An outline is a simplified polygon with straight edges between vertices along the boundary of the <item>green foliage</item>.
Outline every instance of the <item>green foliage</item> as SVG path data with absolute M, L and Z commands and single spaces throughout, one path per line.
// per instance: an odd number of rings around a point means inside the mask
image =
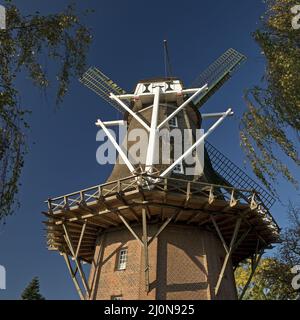
M 289 204 L 288 212 L 288 216 L 290 224 L 283 232 L 281 238 L 281 244 L 279 248 L 279 255 L 281 260 L 284 261 L 290 265 L 294 266 L 296 265 L 300 265 L 300 207 Z
M 269 189 L 274 191 L 272 184 L 276 179 L 279 172 L 285 178 L 296 186 L 298 185 L 286 164 L 278 158 L 280 151 L 296 164 L 300 164 L 298 150 L 299 136 L 293 140 L 290 136 L 299 133 L 300 123 L 300 31 L 292 29 L 292 17 L 291 8 L 300 1 L 292 0 L 266 0 L 268 10 L 263 18 L 261 28 L 254 33 L 254 37 L 266 59 L 266 71 L 261 87 L 257 86 L 247 91 L 245 97 L 248 109 L 243 116 L 241 126 L 241 143 L 256 175 Z
M 7 30 L 0 30 L 0 220 L 11 214 L 17 205 L 16 196 L 18 192 L 18 183 L 24 162 L 24 156 L 26 152 L 26 144 L 25 133 L 28 126 L 25 120 L 27 110 L 19 104 L 19 93 L 16 82 L 21 73 L 31 80 L 34 85 L 42 89 L 49 88 L 50 82 L 41 61 L 45 56 L 56 63 L 57 68 L 56 72 L 58 84 L 56 102 L 60 103 L 67 92 L 72 77 L 79 77 L 85 69 L 86 56 L 91 42 L 91 35 L 89 29 L 81 24 L 78 16 L 73 5 L 69 5 L 63 12 L 45 16 L 37 12 L 32 15 L 24 16 L 16 6 L 6 0 L 7 16 Z
M 273 257 L 262 259 L 253 277 L 249 287 L 244 297 L 245 300 L 296 300 L 299 296 L 299 292 L 295 291 L 292 286 L 292 280 L 295 275 L 290 271 L 293 267 L 300 264 L 300 208 L 290 205 L 288 209 L 289 225 L 282 234 L 280 244 L 278 250 Z M 251 261 L 246 261 L 236 270 L 235 275 L 236 283 L 238 292 L 240 295 L 251 273 Z
M 45 298 L 40 294 L 40 290 L 39 279 L 36 277 L 32 279 L 32 280 L 22 293 L 21 298 L 23 300 L 45 300 Z
M 294 276 L 291 272 L 291 266 L 275 258 L 264 258 L 260 263 L 253 277 L 249 287 L 244 297 L 244 300 L 292 300 L 296 299 L 298 294 L 293 288 L 291 284 Z M 240 295 L 248 279 L 251 272 L 251 265 L 250 261 L 247 261 L 236 270 L 235 275 L 238 293 Z

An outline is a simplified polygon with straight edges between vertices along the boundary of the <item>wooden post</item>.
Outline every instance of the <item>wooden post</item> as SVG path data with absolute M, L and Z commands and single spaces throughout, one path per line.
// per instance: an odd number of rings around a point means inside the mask
M 100 236 L 100 240 L 98 244 L 99 246 L 99 251 L 96 259 L 94 259 L 92 263 L 91 270 L 94 268 L 94 273 L 90 283 L 90 293 L 89 300 L 91 300 L 95 299 L 96 294 L 97 282 L 96 282 L 98 275 L 100 271 L 101 260 L 103 257 L 104 249 L 103 245 L 105 236 L 103 232 L 99 235 L 98 234 L 97 242 Z
M 164 223 L 155 234 L 149 241 L 148 243 L 148 247 L 153 241 L 153 240 L 159 236 L 169 224 L 171 221 L 175 216 L 175 213 L 174 215 L 167 219 Z
M 78 258 L 79 250 L 80 252 L 81 245 L 85 232 L 87 224 L 87 220 L 86 219 L 83 225 L 79 240 L 78 242 L 76 251 L 75 256 L 76 260 Z
M 249 277 L 247 281 L 239 298 L 239 300 L 243 300 L 244 296 L 248 289 L 254 275 L 262 257 L 264 253 L 264 249 L 263 251 L 262 249 L 258 256 L 256 254 L 254 258 L 254 259 L 252 257 L 251 270 L 251 272 Z M 255 258 L 254 264 L 253 261 Z
M 252 226 L 250 226 L 246 231 L 240 238 L 236 243 L 234 246 L 234 250 L 236 250 L 239 246 L 246 238 L 251 231 L 252 231 L 254 227 Z
M 142 216 L 143 234 L 143 242 L 144 258 L 145 276 L 145 290 L 148 295 L 149 292 L 149 264 L 148 245 L 148 240 L 147 225 L 147 221 L 146 210 L 144 206 L 142 209 Z
M 64 237 L 71 253 L 76 265 L 80 275 L 81 280 L 86 292 L 87 296 L 91 295 L 90 294 L 90 291 L 86 277 L 82 268 L 81 263 L 76 256 L 76 253 L 75 248 L 73 244 L 67 228 L 65 224 L 63 224 L 63 228 L 65 233 L 65 236 Z M 83 230 L 85 230 L 85 226 L 83 226 Z
M 134 231 L 124 217 L 119 213 L 117 213 L 117 214 L 120 219 L 124 224 L 127 228 L 130 233 L 143 245 L 143 242 L 139 237 Z
M 79 285 L 73 270 L 67 254 L 65 253 L 63 253 L 63 256 L 67 265 L 69 271 L 71 276 L 76 289 L 79 295 L 81 300 L 85 300 L 84 295 Z
M 228 254 L 229 250 L 229 249 L 225 241 L 221 232 L 213 215 L 210 216 L 210 217 L 217 232 L 220 239 L 225 250 L 226 254 Z
M 234 249 L 235 241 L 238 234 L 239 229 L 241 224 L 242 219 L 240 218 L 239 218 L 236 223 L 234 231 L 229 248 L 229 249 L 225 257 L 223 264 L 215 289 L 215 294 L 217 297 L 220 288 L 227 265 L 230 258 Z

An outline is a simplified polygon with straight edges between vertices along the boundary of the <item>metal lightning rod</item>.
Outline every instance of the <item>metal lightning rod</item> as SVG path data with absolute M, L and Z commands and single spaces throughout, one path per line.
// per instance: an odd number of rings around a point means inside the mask
M 165 68 L 165 76 L 167 77 L 171 77 L 173 73 L 172 70 L 172 68 L 170 60 L 168 45 L 167 40 L 165 40 L 163 41 L 164 47 L 164 52 Z

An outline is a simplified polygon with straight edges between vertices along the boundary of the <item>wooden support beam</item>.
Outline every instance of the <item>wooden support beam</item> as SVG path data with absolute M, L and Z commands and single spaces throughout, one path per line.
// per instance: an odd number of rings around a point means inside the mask
M 78 203 L 78 206 L 83 210 L 93 215 L 94 216 L 95 216 L 99 213 L 94 210 L 90 208 L 84 203 L 80 202 L 82 203 Z M 118 224 L 116 221 L 108 217 L 102 216 L 101 219 L 105 223 L 109 225 L 110 224 L 111 224 L 115 226 L 119 225 Z
M 74 228 L 72 227 L 68 227 L 68 231 L 73 235 L 79 237 L 81 233 L 81 229 Z M 91 237 L 95 236 L 97 234 L 98 230 L 94 231 L 89 231 L 86 227 L 85 234 Z M 64 233 L 64 231 L 63 230 L 55 229 L 55 231 L 62 231 L 63 235 Z
M 87 279 L 86 278 L 85 274 L 82 268 L 81 261 L 80 261 L 76 258 L 75 257 L 75 262 L 78 269 L 79 274 L 81 279 L 86 292 L 86 296 L 89 297 L 90 295 L 90 290 Z
M 213 215 L 210 216 L 212 217 L 210 217 L 213 224 L 221 241 L 226 253 L 227 255 L 229 251 L 229 249 L 227 245 L 226 242 L 223 237 L 221 232 Z
M 84 238 L 85 231 L 87 224 L 87 220 L 85 220 L 84 225 L 83 225 L 79 240 L 77 246 L 76 252 L 75 255 L 75 259 L 79 258 L 78 257 L 79 252 L 82 244 L 83 236 Z
M 264 253 L 264 249 L 263 248 L 257 256 L 256 254 L 254 258 L 252 258 L 251 268 L 251 272 L 247 281 L 245 285 L 239 298 L 239 300 L 243 300 L 244 297 L 248 289 L 254 275 L 262 257 Z M 252 260 L 256 259 L 255 260 L 255 261 Z
M 168 187 L 168 179 L 166 178 L 163 179 L 163 183 L 164 199 L 164 203 L 167 203 Z
M 185 208 L 181 205 L 174 205 L 162 203 L 154 202 L 147 202 L 147 205 L 152 207 L 163 208 L 179 210 L 192 211 L 196 210 L 195 209 Z M 139 204 L 137 203 L 142 204 L 136 201 L 133 201 L 133 203 L 137 204 L 135 205 Z
M 122 216 L 122 214 L 118 213 L 117 214 L 120 219 L 124 224 L 132 235 L 143 245 L 144 245 L 142 240 L 140 238 L 134 231 L 129 224 L 125 218 L 125 217 Z
M 79 285 L 78 281 L 74 272 L 71 265 L 68 255 L 66 253 L 62 253 L 62 254 L 64 258 L 70 274 L 73 282 L 81 300 L 85 300 L 84 294 L 83 293 Z
M 186 197 L 185 203 L 185 207 L 187 206 L 191 198 L 191 184 L 190 180 L 187 184 Z
M 218 224 L 219 228 L 220 228 L 220 227 L 232 222 L 232 221 L 236 221 L 237 217 L 236 215 L 234 216 L 232 216 L 229 218 L 219 222 Z
M 149 263 L 148 246 L 148 242 L 147 223 L 146 210 L 143 206 L 142 211 L 142 218 L 143 240 L 144 261 L 145 275 L 145 290 L 148 295 L 149 292 Z
M 106 224 L 110 226 L 111 225 L 115 226 L 115 227 L 119 225 L 119 223 L 115 220 L 106 216 L 105 217 L 104 215 L 100 217 L 101 221 L 100 219 L 100 224 L 102 221 Z
M 142 199 L 142 202 L 147 205 L 145 207 L 146 209 L 147 217 L 150 221 L 151 217 L 151 216 L 148 205 L 145 203 L 147 202 L 146 199 L 143 189 L 139 186 L 139 191 L 141 195 Z
M 64 237 L 66 244 L 70 251 L 72 256 L 74 257 L 75 255 L 75 251 L 74 253 L 73 248 L 70 242 L 70 240 L 68 234 L 66 234 L 68 233 L 64 234 Z
M 52 213 L 53 213 L 52 206 L 52 200 L 50 198 L 47 200 L 48 208 L 49 212 Z
M 151 239 L 149 240 L 148 245 L 150 245 L 153 241 L 156 238 L 162 233 L 169 224 L 173 218 L 174 218 L 176 214 L 174 214 L 174 215 L 168 218 L 159 229 Z
M 192 215 L 186 222 L 188 225 L 191 224 L 194 219 L 198 218 L 201 214 L 205 214 L 205 213 L 201 211 L 199 212 L 193 213 Z
M 245 217 L 245 213 L 244 211 L 238 215 L 240 215 L 240 216 L 243 220 L 249 227 L 253 227 L 253 230 L 251 230 L 255 233 L 259 240 L 267 246 L 268 245 L 264 238 L 258 233 L 256 229 Z
M 212 185 L 210 188 L 208 203 L 210 205 L 215 201 L 214 188 Z
M 230 244 L 229 249 L 226 255 L 220 272 L 217 283 L 215 289 L 215 293 L 216 297 L 218 295 L 221 284 L 230 258 L 234 249 L 234 246 L 238 233 L 242 220 L 242 218 L 239 218 L 236 223 L 234 231 Z
M 93 218 L 89 218 L 88 221 L 88 225 L 90 226 L 99 227 L 99 229 L 107 229 L 109 227 L 109 223 L 105 222 L 104 223 L 101 219 L 100 221 L 96 220 L 95 219 L 91 220 Z
M 93 275 L 91 280 L 90 289 L 91 287 L 89 299 L 91 300 L 94 299 L 95 295 L 97 286 L 97 280 L 100 269 L 100 262 L 103 255 L 104 248 L 103 247 L 104 238 L 104 234 L 102 233 L 98 235 L 98 239 L 100 240 L 98 244 L 99 251 L 98 251 L 96 258 L 94 253 L 93 259 L 91 265 L 91 270 L 94 270 Z
M 258 208 L 258 205 L 255 201 L 255 193 L 253 193 L 250 204 L 249 203 L 249 208 L 245 209 L 242 213 L 243 213 L 243 215 L 249 214 L 247 213 L 252 212 Z
M 151 217 L 150 211 L 148 206 L 145 206 L 147 217 L 150 221 Z
M 211 221 L 210 217 L 206 219 L 199 222 L 198 226 L 200 227 L 206 224 Z
M 184 211 L 185 210 L 178 210 L 178 214 L 177 212 L 176 217 L 174 221 L 175 223 L 178 222 L 179 219 Z
M 60 219 L 57 217 L 52 213 L 51 214 L 49 210 L 49 212 L 44 211 L 40 212 L 45 216 L 51 220 Z
M 256 196 L 256 193 L 254 192 L 251 200 L 250 207 L 252 211 L 257 209 L 258 208 L 258 204 L 255 200 Z
M 69 222 L 67 223 L 68 229 L 77 229 L 81 231 L 83 223 L 84 223 L 85 219 L 82 219 L 81 223 L 75 223 Z M 98 230 L 98 228 L 96 227 L 91 226 L 87 225 L 86 230 L 87 231 L 89 231 L 94 232 Z M 57 228 L 61 228 L 60 226 Z
M 123 197 L 121 193 L 117 193 L 117 195 L 116 195 L 119 201 L 120 201 L 125 205 L 129 207 L 129 210 L 132 214 L 137 222 L 139 222 L 139 219 L 137 214 L 133 208 L 131 207 L 130 206 L 127 202 Z
M 250 226 L 239 239 L 234 246 L 234 251 L 239 247 L 241 243 L 245 240 L 248 235 L 253 229 L 252 225 L 251 228 Z
M 121 206 L 117 208 L 112 209 L 108 209 L 100 211 L 94 214 L 90 213 L 85 215 L 83 215 L 79 218 L 70 218 L 58 221 L 55 224 L 59 226 L 60 225 L 64 224 L 66 222 L 74 222 L 82 220 L 87 219 L 94 217 L 101 217 L 109 213 L 115 213 L 123 211 L 128 209 L 133 206 L 135 206 L 138 204 L 132 204 L 134 205 L 126 206 Z
M 238 202 L 239 201 L 235 198 L 234 194 L 235 192 L 234 188 L 231 193 L 231 195 L 230 204 L 224 208 L 223 209 L 222 211 L 225 212 L 227 212 L 233 208 L 237 206 Z
M 74 260 L 80 275 L 81 280 L 86 292 L 87 296 L 91 295 L 90 294 L 90 292 L 86 278 L 81 266 L 81 263 L 76 256 L 76 251 L 71 239 L 66 225 L 64 224 L 63 223 L 63 227 L 65 234 L 64 236 L 67 244 Z
M 186 198 L 183 205 L 183 209 L 180 209 L 176 216 L 175 220 L 175 224 L 178 221 L 181 215 L 185 210 L 188 206 L 189 202 L 191 198 L 191 183 L 189 182 L 188 181 L 186 193 Z

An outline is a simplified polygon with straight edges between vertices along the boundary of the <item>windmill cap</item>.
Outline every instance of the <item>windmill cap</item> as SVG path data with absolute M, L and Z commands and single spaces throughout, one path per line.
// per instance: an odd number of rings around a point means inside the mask
M 141 80 L 137 83 L 147 83 L 160 82 L 177 81 L 183 82 L 177 77 L 153 77 L 155 78 L 150 78 Z

